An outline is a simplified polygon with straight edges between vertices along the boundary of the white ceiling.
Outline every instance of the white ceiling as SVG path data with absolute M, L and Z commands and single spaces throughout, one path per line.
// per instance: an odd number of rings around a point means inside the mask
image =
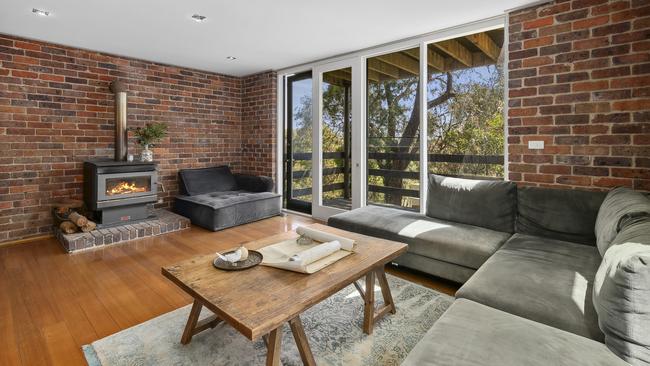
M 0 0 L 0 32 L 65 45 L 169 64 L 239 76 L 295 65 L 418 35 L 444 28 L 503 14 L 504 10 L 535 2 L 531 0 L 461 0 L 451 1 L 429 0 L 238 0 Z M 32 14 L 32 7 L 51 11 L 51 16 L 43 17 Z M 206 22 L 198 23 L 190 18 L 194 13 L 207 16 Z M 226 56 L 237 56 L 235 61 L 227 61 Z

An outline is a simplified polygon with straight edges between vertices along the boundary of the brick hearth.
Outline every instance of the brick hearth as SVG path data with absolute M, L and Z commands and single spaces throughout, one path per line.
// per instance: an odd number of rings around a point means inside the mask
M 190 227 L 190 220 L 184 217 L 164 209 L 156 210 L 157 218 L 136 223 L 100 229 L 85 233 L 64 234 L 57 228 L 55 228 L 55 235 L 67 252 L 72 252 L 124 242 L 158 235 L 186 229 Z

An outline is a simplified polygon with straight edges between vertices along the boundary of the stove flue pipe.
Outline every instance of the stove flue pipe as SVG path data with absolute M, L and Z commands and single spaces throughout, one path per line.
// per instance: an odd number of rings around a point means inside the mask
M 114 157 L 115 161 L 126 161 L 127 159 L 128 140 L 127 121 L 127 88 L 126 84 L 118 80 L 116 80 L 110 83 L 110 89 L 115 95 L 115 155 Z

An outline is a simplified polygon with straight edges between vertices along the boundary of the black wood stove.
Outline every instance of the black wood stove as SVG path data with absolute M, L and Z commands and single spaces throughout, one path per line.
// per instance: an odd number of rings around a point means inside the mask
M 109 160 L 84 161 L 83 171 L 84 175 L 84 200 L 88 208 L 93 211 L 94 216 L 98 223 L 104 226 L 146 219 L 150 216 L 148 205 L 157 202 L 157 173 L 155 163 L 147 162 L 125 162 Z
M 84 200 L 88 209 L 93 211 L 94 219 L 102 226 L 108 226 L 140 220 L 149 218 L 149 206 L 157 201 L 157 175 L 156 164 L 152 162 L 127 162 L 127 88 L 123 83 L 116 81 L 109 86 L 115 95 L 115 159 L 104 159 L 85 161 L 83 167 L 84 184 L 83 189 Z

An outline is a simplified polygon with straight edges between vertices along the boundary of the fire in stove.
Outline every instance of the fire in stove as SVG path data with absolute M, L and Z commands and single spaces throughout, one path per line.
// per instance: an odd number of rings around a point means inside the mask
M 129 183 L 125 181 L 121 181 L 112 187 L 107 189 L 106 195 L 110 196 L 114 195 L 118 195 L 134 193 L 145 192 L 149 189 L 147 188 L 149 187 L 139 186 L 134 182 Z

